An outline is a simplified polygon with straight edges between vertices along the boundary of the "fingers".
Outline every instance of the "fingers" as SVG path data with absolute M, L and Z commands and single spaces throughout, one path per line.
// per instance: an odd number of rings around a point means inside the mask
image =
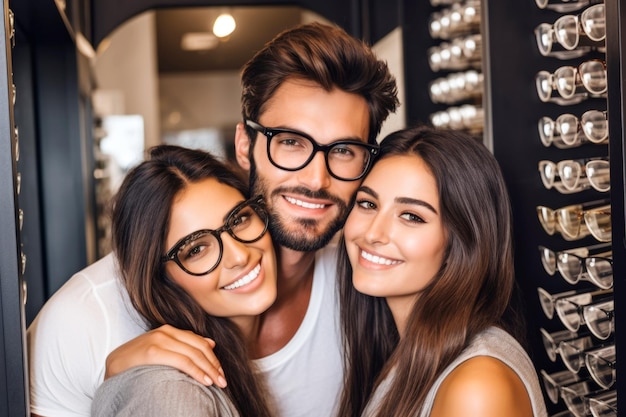
M 213 351 L 215 343 L 212 339 L 202 337 L 190 331 L 181 330 L 168 325 L 164 325 L 140 336 L 122 345 L 107 356 L 105 379 L 115 375 L 135 366 L 146 365 L 165 365 L 173 367 L 189 375 L 197 381 L 206 385 L 214 384 L 222 388 L 226 386 L 226 379 L 220 364 Z

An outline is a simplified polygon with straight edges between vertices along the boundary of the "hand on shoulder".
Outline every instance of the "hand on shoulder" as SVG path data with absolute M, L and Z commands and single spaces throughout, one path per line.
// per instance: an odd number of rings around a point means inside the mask
M 477 356 L 462 363 L 445 379 L 439 389 L 431 412 L 430 417 L 533 417 L 531 401 L 527 391 L 521 379 L 511 368 L 496 358 L 485 356 Z
M 148 332 L 133 339 L 111 352 L 107 358 L 105 380 L 135 366 L 146 365 L 167 365 L 175 368 L 189 375 L 197 381 L 208 386 L 215 383 L 222 388 L 226 386 L 226 380 L 218 360 L 213 352 L 215 341 L 200 336 L 190 331 L 181 330 L 169 325 L 165 325 Z

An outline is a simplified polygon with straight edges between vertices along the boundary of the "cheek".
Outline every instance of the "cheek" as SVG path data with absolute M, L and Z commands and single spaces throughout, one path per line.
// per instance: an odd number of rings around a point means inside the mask
M 178 285 L 199 304 L 203 306 L 203 300 L 211 296 L 211 292 L 216 290 L 218 279 L 217 270 L 206 276 L 197 277 L 186 274 L 176 266 L 176 267 L 180 272 L 171 269 L 167 271 L 169 278 Z
M 341 196 L 347 204 L 352 202 L 358 188 L 360 184 L 359 181 L 343 181 L 337 180 L 333 178 L 333 192 L 331 193 Z M 351 209 L 352 207 L 350 206 L 347 208 Z
M 442 265 L 446 242 L 440 234 L 432 234 L 419 237 L 406 235 L 404 239 L 401 239 L 406 256 L 414 260 L 417 264 L 421 266 L 422 271 L 430 275 L 434 275 Z
M 265 254 L 269 256 L 273 254 L 273 244 L 271 238 L 271 237 L 268 231 L 265 232 L 265 233 L 258 241 L 254 242 L 254 245 Z
M 257 242 L 257 244 L 261 252 L 265 262 L 267 262 L 270 267 L 275 268 L 276 266 L 276 257 L 272 239 L 269 233 L 270 232 L 266 232 L 264 236 Z
M 355 210 L 357 209 L 352 209 L 349 214 L 344 225 L 344 234 L 346 242 L 348 242 L 358 238 L 366 231 L 366 223 L 363 217 Z
M 367 230 L 367 223 L 364 217 L 358 213 L 352 212 L 347 219 L 343 230 L 346 249 L 350 262 L 353 266 L 358 263 L 359 253 L 359 249 L 356 243 L 363 239 L 364 234 Z

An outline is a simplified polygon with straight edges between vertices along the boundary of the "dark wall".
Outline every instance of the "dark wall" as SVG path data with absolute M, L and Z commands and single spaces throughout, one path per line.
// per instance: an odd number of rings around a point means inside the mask
M 78 87 L 78 58 L 74 42 L 53 2 L 42 0 L 21 0 L 11 2 L 10 7 L 14 11 L 17 31 L 12 60 L 17 96 L 15 111 L 15 121 L 20 133 L 21 153 L 20 168 L 23 184 L 19 203 L 24 213 L 24 227 L 21 235 L 28 266 L 23 277 L 30 288 L 27 306 L 27 325 L 31 321 L 46 299 L 74 273 L 87 265 L 86 214 L 84 141 L 88 139 L 82 129 L 85 121 L 81 119 L 84 105 Z

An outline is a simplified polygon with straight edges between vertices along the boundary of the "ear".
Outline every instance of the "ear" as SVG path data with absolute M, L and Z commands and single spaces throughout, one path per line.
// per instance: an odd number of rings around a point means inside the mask
M 250 149 L 251 141 L 245 129 L 244 125 L 240 122 L 241 123 L 237 123 L 236 129 L 235 140 L 235 153 L 237 162 L 243 170 L 250 171 L 250 165 L 249 153 Z

